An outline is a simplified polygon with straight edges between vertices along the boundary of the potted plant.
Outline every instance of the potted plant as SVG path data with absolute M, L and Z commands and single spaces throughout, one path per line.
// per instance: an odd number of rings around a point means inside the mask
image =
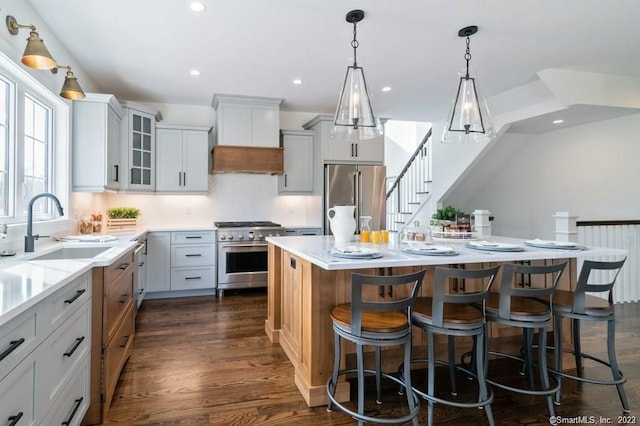
M 456 222 L 457 216 L 463 214 L 463 212 L 455 207 L 450 205 L 438 210 L 433 214 L 430 223 L 433 232 L 442 232 L 452 224 Z
M 115 207 L 107 209 L 107 227 L 110 231 L 135 229 L 137 225 L 137 219 L 140 214 L 140 210 L 138 208 L 130 207 Z

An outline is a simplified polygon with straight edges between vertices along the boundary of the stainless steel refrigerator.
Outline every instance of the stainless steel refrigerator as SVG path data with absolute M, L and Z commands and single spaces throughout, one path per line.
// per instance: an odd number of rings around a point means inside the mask
M 326 216 L 326 210 L 336 205 L 356 205 L 355 216 L 357 227 L 355 232 L 359 234 L 360 221 L 359 216 L 371 216 L 371 230 L 379 230 L 386 229 L 386 203 L 385 192 L 386 166 L 380 166 L 326 164 L 324 171 L 324 226 L 323 230 L 324 234 L 331 234 L 329 222 Z

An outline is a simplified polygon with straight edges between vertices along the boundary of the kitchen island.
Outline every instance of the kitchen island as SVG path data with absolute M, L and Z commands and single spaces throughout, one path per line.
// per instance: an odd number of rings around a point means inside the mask
M 294 382 L 309 406 L 325 405 L 327 401 L 325 386 L 333 367 L 333 333 L 330 312 L 335 305 L 349 302 L 351 294 L 351 272 L 375 275 L 391 275 L 404 274 L 426 268 L 427 272 L 420 294 L 426 296 L 431 293 L 435 265 L 455 265 L 466 268 L 484 268 L 507 262 L 524 262 L 534 264 L 568 263 L 558 287 L 573 290 L 577 275 L 578 259 L 596 259 L 604 256 L 621 258 L 626 255 L 626 250 L 591 247 L 581 250 L 567 250 L 540 248 L 525 246 L 522 239 L 491 237 L 490 241 L 524 246 L 523 251 L 484 251 L 468 248 L 467 241 L 454 240 L 441 243 L 452 247 L 458 254 L 454 256 L 429 256 L 407 253 L 400 250 L 404 245 L 393 240 L 386 244 L 361 244 L 361 246 L 378 249 L 383 255 L 377 259 L 352 259 L 336 258 L 329 253 L 334 244 L 333 236 L 306 236 L 302 237 L 269 237 L 268 316 L 265 322 L 265 331 L 272 343 L 279 343 L 294 366 Z M 513 335 L 514 331 L 508 328 L 495 327 L 493 323 L 488 335 L 493 339 Z M 336 398 L 343 401 L 350 399 L 348 382 L 340 382 L 336 391 Z M 349 358 L 354 349 L 346 345 L 341 362 L 350 364 Z M 422 333 L 414 333 L 413 347 L 424 346 Z M 474 291 L 474 284 L 461 282 L 456 291 Z M 382 289 L 378 296 L 381 300 L 394 296 Z M 494 282 L 493 291 L 500 291 Z

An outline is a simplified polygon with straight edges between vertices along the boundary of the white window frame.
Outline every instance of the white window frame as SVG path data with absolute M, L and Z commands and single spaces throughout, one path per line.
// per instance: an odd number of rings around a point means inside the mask
M 47 235 L 68 230 L 70 207 L 69 209 L 71 172 L 70 135 L 70 108 L 68 103 L 50 90 L 34 77 L 42 74 L 42 78 L 52 78 L 46 75 L 51 72 L 44 70 L 25 70 L 23 66 L 16 64 L 0 51 L 0 72 L 3 78 L 12 84 L 12 101 L 9 106 L 10 112 L 8 120 L 9 130 L 9 200 L 8 216 L 0 217 L 0 223 L 8 224 L 10 228 L 9 237 L 21 241 L 25 231 L 27 218 L 26 209 L 28 200 L 22 200 L 24 168 L 24 99 L 27 93 L 38 102 L 51 109 L 51 118 L 47 160 L 49 189 L 60 201 L 65 211 L 65 216 L 59 217 L 56 210 L 50 206 L 51 213 L 40 217 L 34 216 L 34 232 Z M 45 199 L 37 202 L 50 202 Z

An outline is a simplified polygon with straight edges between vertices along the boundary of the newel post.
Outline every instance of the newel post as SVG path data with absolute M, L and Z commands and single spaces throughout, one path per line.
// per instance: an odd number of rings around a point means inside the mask
M 483 238 L 491 236 L 491 224 L 490 220 L 491 212 L 488 210 L 482 210 L 478 209 L 473 211 L 474 219 L 474 227 L 478 237 Z
M 553 216 L 555 219 L 555 233 L 557 241 L 574 242 L 578 242 L 577 221 L 578 215 L 572 215 L 568 212 L 561 212 L 556 212 Z

